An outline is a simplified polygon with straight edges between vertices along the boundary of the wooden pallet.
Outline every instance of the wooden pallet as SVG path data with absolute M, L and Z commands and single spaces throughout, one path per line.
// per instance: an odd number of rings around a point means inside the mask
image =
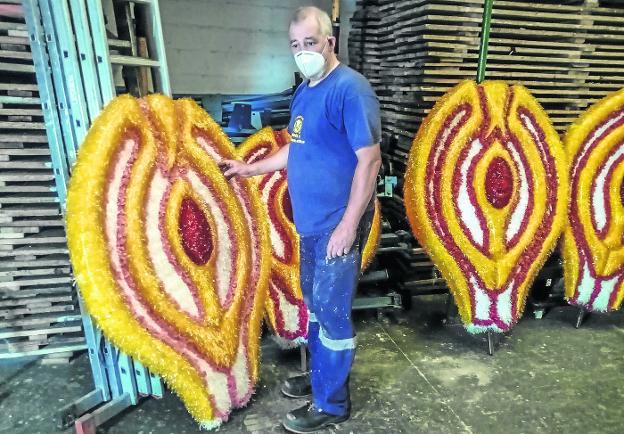
M 45 363 L 67 361 L 73 352 L 85 347 L 79 310 L 72 278 L 62 218 L 56 194 L 50 154 L 25 23 L 0 16 L 0 358 L 28 355 L 41 355 Z

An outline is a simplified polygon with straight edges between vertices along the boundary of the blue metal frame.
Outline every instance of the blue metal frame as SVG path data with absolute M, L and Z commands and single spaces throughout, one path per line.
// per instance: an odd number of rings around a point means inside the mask
M 107 102 L 115 97 L 115 90 L 101 0 L 24 0 L 24 9 L 31 39 L 33 57 L 49 142 L 59 201 L 64 213 L 69 169 L 75 160 L 78 149 L 85 137 L 89 127 Z M 59 427 L 66 428 L 75 421 L 77 431 L 94 432 L 95 427 L 109 419 L 127 407 L 138 403 L 140 396 L 163 397 L 162 379 L 147 370 L 142 364 L 121 352 L 104 337 L 84 308 L 82 298 L 77 291 L 95 386 L 95 390 L 60 410 Z M 141 0 L 137 2 L 150 8 L 150 25 L 153 31 L 151 48 L 158 58 L 155 69 L 158 84 L 162 93 L 171 95 L 157 0 Z M 76 417 L 103 403 L 102 407 L 77 419 Z
M 63 141 L 65 145 L 65 153 L 70 161 L 75 161 L 76 155 L 75 151 L 78 146 L 76 137 L 71 118 L 69 99 L 67 95 L 67 90 L 63 81 L 63 70 L 61 62 L 61 54 L 56 40 L 55 29 L 51 12 L 46 1 L 38 2 L 45 35 L 46 47 L 49 55 L 49 59 L 52 70 L 52 79 L 57 100 L 57 108 L 62 130 Z
M 397 176 L 386 176 L 377 183 L 384 186 L 384 192 L 376 194 L 379 197 L 393 197 L 394 192 L 394 188 L 397 184 Z
M 70 0 L 72 18 L 78 51 L 83 80 L 84 83 L 99 83 L 97 67 L 95 63 L 95 56 L 92 39 L 87 16 L 87 8 L 84 0 Z M 103 105 L 102 96 L 99 90 L 99 86 L 91 86 L 84 87 L 89 113 L 89 124 L 91 124 L 100 111 Z
M 151 12 L 151 31 L 150 50 L 155 50 L 155 53 L 159 66 L 155 71 L 156 79 L 160 93 L 171 96 L 172 94 L 168 71 L 163 33 L 158 0 L 151 0 L 144 2 L 148 4 Z
M 93 36 L 93 46 L 98 74 L 99 78 L 98 82 L 103 103 L 105 105 L 116 96 L 107 38 L 104 17 L 101 0 L 86 0 L 88 23 L 91 29 L 91 33 Z
M 33 0 L 23 0 L 23 5 L 28 31 L 40 98 L 51 155 L 52 165 L 55 179 L 56 191 L 64 211 L 69 175 L 59 120 L 56 114 L 57 103 L 54 92 L 46 47 L 45 38 L 40 12 Z
M 52 15 L 57 46 L 61 55 L 60 61 L 69 105 L 69 111 L 76 141 L 74 142 L 75 148 L 72 153 L 68 150 L 70 168 L 74 163 L 76 154 L 79 147 L 87 133 L 90 124 L 86 105 L 85 96 L 76 46 L 72 32 L 72 27 L 68 3 L 64 1 L 52 0 L 41 0 L 40 4 L 42 9 L 47 9 Z

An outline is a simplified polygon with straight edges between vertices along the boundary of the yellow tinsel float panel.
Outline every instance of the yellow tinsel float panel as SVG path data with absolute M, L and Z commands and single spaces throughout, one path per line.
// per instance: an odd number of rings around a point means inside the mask
M 162 377 L 180 397 L 193 417 L 205 427 L 213 427 L 226 420 L 232 408 L 246 405 L 258 378 L 259 344 L 263 308 L 270 266 L 270 255 L 266 217 L 255 186 L 245 179 L 226 180 L 218 166 L 220 159 L 234 158 L 234 148 L 217 124 L 192 99 L 174 100 L 157 94 L 138 99 L 125 95 L 111 101 L 93 124 L 80 150 L 72 176 L 67 205 L 67 235 L 74 272 L 89 312 L 107 337 L 122 350 Z
M 296 345 L 306 340 L 307 336 L 308 314 L 300 287 L 299 275 L 299 238 L 294 225 L 287 183 L 286 170 L 280 170 L 256 178 L 260 196 L 266 207 L 269 222 L 272 257 L 271 277 L 269 283 L 268 296 L 265 303 L 265 315 L 277 341 L 284 348 Z M 269 156 L 291 141 L 287 130 L 275 131 L 268 126 L 246 139 L 236 150 L 238 157 L 248 163 L 253 163 Z M 362 268 L 366 268 L 374 257 L 380 237 L 381 218 L 379 203 L 376 203 L 375 213 L 368 241 L 363 251 Z
M 624 134 L 624 89 L 606 97 L 589 108 L 569 129 L 564 139 L 565 149 L 568 155 L 570 184 L 569 222 L 564 233 L 563 247 L 565 294 L 570 303 L 595 311 L 605 312 L 618 309 L 624 297 Z
M 567 175 L 564 151 L 558 136 L 543 109 L 525 87 L 492 80 L 479 85 L 472 81 L 463 81 L 440 99 L 422 124 L 412 145 L 405 177 L 404 195 L 407 214 L 414 234 L 443 274 L 457 303 L 463 321 L 470 332 L 510 330 L 522 314 L 530 285 L 555 245 L 566 217 Z
M 361 267 L 362 271 L 366 270 L 371 264 L 374 259 L 380 242 L 382 229 L 381 208 L 379 201 L 375 199 L 373 220 L 367 240 L 362 251 Z

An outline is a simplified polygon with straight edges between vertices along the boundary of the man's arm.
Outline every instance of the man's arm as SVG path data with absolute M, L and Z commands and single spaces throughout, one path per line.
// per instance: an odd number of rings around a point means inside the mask
M 249 177 L 253 176 L 262 175 L 267 173 L 277 171 L 286 168 L 287 164 L 290 144 L 287 144 L 267 158 L 258 161 L 251 164 L 249 164 L 236 160 L 222 160 L 219 164 L 220 168 L 224 171 L 224 176 L 229 179 L 235 176 Z
M 360 220 L 366 209 L 368 204 L 376 190 L 376 180 L 381 164 L 381 154 L 379 144 L 361 148 L 356 151 L 358 162 L 355 171 L 348 203 L 347 207 L 342 219 L 334 231 L 327 246 L 327 258 L 332 258 L 346 254 L 351 248 L 355 240 L 356 232 Z

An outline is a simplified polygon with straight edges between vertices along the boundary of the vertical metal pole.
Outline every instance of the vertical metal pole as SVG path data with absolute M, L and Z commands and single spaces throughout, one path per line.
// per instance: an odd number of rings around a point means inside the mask
M 480 45 L 479 53 L 477 77 L 477 83 L 482 83 L 485 77 L 490 30 L 493 5 L 493 0 L 484 0 Z M 495 348 L 493 332 L 488 329 L 487 334 L 488 354 L 493 357 Z
M 492 356 L 494 355 L 495 347 L 493 332 L 490 330 L 488 330 L 487 333 L 488 353 L 491 357 Z
M 99 83 L 97 68 L 95 61 L 95 57 L 87 13 L 86 5 L 84 0 L 70 0 L 72 18 L 78 51 L 83 81 L 84 90 L 88 106 L 89 116 L 89 126 L 99 113 L 102 107 L 102 100 Z
M 77 287 L 79 302 L 83 324 L 83 328 L 88 346 L 88 353 L 95 386 L 97 390 L 101 390 L 101 397 L 103 401 L 109 401 L 112 397 L 109 385 L 109 376 L 106 367 L 106 361 L 101 351 L 101 347 L 103 337 L 93 323 L 91 318 L 87 313 L 79 288 Z
M 308 361 L 307 354 L 307 347 L 305 344 L 301 344 L 303 345 L 300 345 L 300 361 L 301 371 L 305 373 L 309 371 Z
M 160 377 L 148 371 L 149 379 L 150 380 L 151 396 L 157 398 L 162 398 L 164 395 L 164 391 L 162 381 Z M 135 363 L 139 362 L 135 360 Z
M 69 174 L 61 129 L 57 112 L 57 106 L 48 55 L 45 48 L 45 36 L 39 9 L 34 0 L 23 0 L 24 14 L 29 34 L 31 49 L 42 107 L 54 174 L 57 194 L 64 210 Z
M 76 131 L 72 122 L 72 118 L 70 100 L 67 89 L 63 81 L 63 75 L 62 54 L 58 42 L 51 10 L 47 1 L 38 1 L 45 34 L 46 47 L 49 54 L 49 58 L 52 74 L 53 84 L 57 99 L 57 111 L 59 116 L 64 145 L 67 158 L 71 162 L 75 161 L 77 145 Z
M 75 52 L 70 55 L 71 47 L 66 33 L 62 58 L 56 48 L 57 29 L 65 27 L 66 32 L 71 26 L 65 5 L 58 3 L 49 4 L 46 0 L 23 0 L 25 16 L 28 27 L 39 92 L 42 104 L 51 157 L 55 175 L 56 189 L 63 212 L 65 211 L 65 204 L 69 169 L 67 164 L 73 162 L 75 155 L 75 145 L 69 134 L 63 132 L 60 122 L 72 123 L 67 113 L 68 106 L 59 106 L 54 94 L 61 95 L 61 101 L 65 100 L 66 85 L 63 81 L 60 67 L 64 61 L 75 60 Z M 99 344 L 89 317 L 83 314 L 83 326 L 88 347 L 90 362 L 96 390 L 75 403 L 68 406 L 60 412 L 60 426 L 66 427 L 73 422 L 75 413 L 79 414 L 103 401 L 111 400 L 104 360 L 100 360 Z M 86 121 L 82 99 L 85 97 L 74 89 L 73 99 L 75 114 L 82 110 L 80 120 Z M 72 72 L 73 86 L 81 85 L 80 73 L 74 69 Z M 47 30 L 44 29 L 40 6 L 44 8 Z M 78 294 L 81 312 L 85 312 L 79 292 Z M 57 20 L 56 24 L 50 19 L 53 14 Z M 51 50 L 52 60 L 48 55 L 46 48 Z M 87 125 L 83 124 L 81 139 Z M 76 131 L 80 130 L 76 124 Z
M 73 150 L 66 150 L 69 158 L 75 158 L 79 146 L 83 141 L 89 127 L 89 121 L 82 79 L 74 35 L 72 31 L 72 23 L 67 0 L 48 0 L 46 7 L 50 12 L 54 29 L 54 36 L 61 56 L 60 61 L 69 107 L 70 121 L 73 127 L 76 142 Z M 75 160 L 69 160 L 70 168 Z
M 120 351 L 118 353 L 117 365 L 119 372 L 119 376 L 121 383 L 121 388 L 124 394 L 128 395 L 130 399 L 130 403 L 135 406 L 138 402 L 139 397 L 133 362 L 131 357 Z
M 110 59 L 104 15 L 101 0 L 86 0 L 87 6 L 87 13 L 91 30 L 98 72 L 103 104 L 105 105 L 116 96 L 113 74 Z
M 136 383 L 137 392 L 142 396 L 149 396 L 152 392 L 151 383 L 151 379 L 148 370 L 137 360 L 133 360 L 134 374 L 135 379 Z
M 484 4 L 482 24 L 479 55 L 477 78 L 477 83 L 481 83 L 485 77 L 489 39 L 491 23 L 491 18 L 494 0 L 484 0 Z
M 171 84 L 170 84 L 162 25 L 158 0 L 152 0 L 149 5 L 150 13 L 147 19 L 147 40 L 149 53 L 150 57 L 156 56 L 159 66 L 152 69 L 155 73 L 155 77 L 158 90 L 156 91 L 168 96 L 172 96 Z

